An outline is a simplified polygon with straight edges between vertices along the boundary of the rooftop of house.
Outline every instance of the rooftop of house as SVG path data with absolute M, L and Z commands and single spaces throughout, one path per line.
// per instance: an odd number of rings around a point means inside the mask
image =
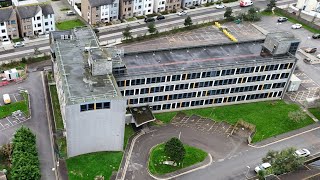
M 89 0 L 89 3 L 91 7 L 99 7 L 105 5 L 113 4 L 114 0 Z
M 100 100 L 108 98 L 114 98 L 118 96 L 118 92 L 114 85 L 115 82 L 112 74 L 108 75 L 92 76 L 88 65 L 88 58 L 89 54 L 87 50 L 91 48 L 98 48 L 98 43 L 97 38 L 92 30 L 88 27 L 83 28 L 77 28 L 71 31 L 62 31 L 52 32 L 52 36 L 55 40 L 51 44 L 55 52 L 56 57 L 56 61 L 59 69 L 58 75 L 61 80 L 64 93 L 66 97 L 64 98 L 67 100 L 67 104 L 72 104 L 90 101 Z M 99 49 L 92 49 L 97 56 Z M 69 36 L 66 40 L 66 38 L 69 34 Z
M 35 5 L 19 6 L 18 5 L 17 10 L 19 14 L 19 15 L 22 19 L 31 18 L 35 16 L 40 10 L 42 10 L 42 14 L 46 16 L 50 14 L 54 14 L 54 12 L 52 6 L 49 4 L 41 4 L 39 5 Z
M 4 22 L 9 20 L 11 15 L 13 11 L 13 8 L 11 7 L 7 7 L 5 8 L 0 8 L 0 22 Z

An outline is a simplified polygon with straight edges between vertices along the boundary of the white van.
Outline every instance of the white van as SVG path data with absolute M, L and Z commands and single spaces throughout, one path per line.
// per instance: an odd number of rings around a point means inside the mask
M 11 100 L 9 94 L 3 94 L 3 98 L 4 104 L 10 104 L 11 102 Z
M 253 4 L 252 0 L 240 0 L 240 7 L 245 7 L 253 5 Z

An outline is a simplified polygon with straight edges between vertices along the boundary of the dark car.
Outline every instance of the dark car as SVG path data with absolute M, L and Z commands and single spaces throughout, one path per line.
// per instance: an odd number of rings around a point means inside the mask
M 305 51 L 307 53 L 313 53 L 317 51 L 317 48 L 306 48 Z
M 154 22 L 156 20 L 152 17 L 146 17 L 144 20 L 144 22 L 148 23 L 149 22 Z
M 286 22 L 288 19 L 289 18 L 283 17 L 279 17 L 277 21 L 280 22 Z
M 156 19 L 158 20 L 162 20 L 166 18 L 164 17 L 166 16 L 160 15 L 159 16 L 158 15 Z
M 313 37 L 311 38 L 315 39 L 319 39 L 320 38 L 320 34 L 315 34 L 311 36 Z

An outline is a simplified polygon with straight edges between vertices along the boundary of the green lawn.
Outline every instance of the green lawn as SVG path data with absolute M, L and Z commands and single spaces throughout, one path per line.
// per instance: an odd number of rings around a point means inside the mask
M 110 179 L 111 176 L 113 171 L 117 171 L 121 162 L 122 156 L 123 156 L 123 152 L 97 152 L 99 153 L 94 153 L 86 154 L 74 157 L 67 159 L 67 163 L 68 173 L 69 180 L 75 180 L 84 179 L 93 180 L 96 176 L 100 175 L 104 176 L 105 179 Z M 134 134 L 134 132 L 131 126 L 126 126 L 125 131 L 125 137 L 124 142 L 127 143 L 129 138 Z
M 244 104 L 215 107 L 199 109 L 188 110 L 183 112 L 190 116 L 194 114 L 197 115 L 213 119 L 217 121 L 226 121 L 234 125 L 238 120 L 242 119 L 252 124 L 256 125 L 256 133 L 253 138 L 253 142 L 257 142 L 286 132 L 301 128 L 315 122 L 308 116 L 307 119 L 299 122 L 294 122 L 288 118 L 288 112 L 299 110 L 299 106 L 295 104 L 288 104 L 283 101 L 264 101 L 266 102 L 261 102 Z M 160 121 L 168 122 L 169 115 L 166 114 L 166 113 L 156 114 L 157 119 L 162 120 Z M 174 116 L 171 111 L 169 116 Z
M 81 20 L 77 19 L 75 20 L 70 20 L 59 22 L 56 23 L 56 25 L 57 29 L 62 30 L 69 30 L 74 28 L 75 27 L 83 26 L 85 25 Z
M 63 130 L 64 128 L 62 117 L 60 109 L 59 98 L 58 100 L 57 90 L 55 85 L 49 85 L 50 93 L 51 93 L 52 103 L 54 114 L 54 118 L 56 126 L 56 129 L 59 130 Z
M 316 108 L 312 108 L 308 109 L 310 113 L 311 112 L 319 121 L 320 119 L 320 107 Z
M 186 153 L 185 157 L 181 166 L 176 166 L 166 165 L 162 164 L 162 162 L 168 160 L 165 156 L 164 149 L 165 144 L 160 144 L 153 149 L 150 155 L 149 160 L 148 167 L 151 173 L 155 175 L 161 175 L 179 170 L 203 161 L 207 156 L 206 152 L 202 150 L 188 145 L 184 145 L 185 149 L 186 149 Z
M 22 94 L 22 96 L 26 99 L 24 100 L 1 106 L 0 107 L 0 119 L 4 118 L 11 115 L 14 111 L 20 110 L 26 114 L 26 116 L 29 116 L 28 102 L 27 98 L 27 94 Z
M 155 114 L 155 118 L 160 120 L 165 123 L 169 123 L 173 117 L 178 113 L 176 112 L 167 112 L 165 113 Z

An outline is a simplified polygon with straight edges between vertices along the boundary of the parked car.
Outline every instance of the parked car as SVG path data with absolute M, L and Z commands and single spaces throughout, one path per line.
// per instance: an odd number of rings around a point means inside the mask
M 310 151 L 304 148 L 303 149 L 299 149 L 295 151 L 295 155 L 298 157 L 306 157 L 310 155 Z
M 240 7 L 245 7 L 253 5 L 253 2 L 250 0 L 241 0 L 240 3 Z
M 300 24 L 295 24 L 290 27 L 293 29 L 299 29 L 303 26 Z
M 25 44 L 22 42 L 17 42 L 13 45 L 14 47 L 15 48 L 23 47 Z
M 150 22 L 154 22 L 156 20 L 152 17 L 146 17 L 144 20 L 144 22 L 149 23 Z
M 11 102 L 11 100 L 9 94 L 3 94 L 3 98 L 4 104 L 10 104 Z
M 317 51 L 317 48 L 306 48 L 304 51 L 307 53 L 313 53 Z
M 320 59 L 320 54 L 319 54 L 315 56 L 318 57 L 316 58 Z
M 264 163 L 256 167 L 255 168 L 255 172 L 257 173 L 262 170 L 265 170 L 271 167 L 271 164 L 269 163 Z
M 72 16 L 77 14 L 73 11 L 68 11 L 66 12 L 67 16 Z
M 311 38 L 315 39 L 319 39 L 320 38 L 320 34 L 315 34 L 311 36 L 313 37 Z
M 164 17 L 166 16 L 160 15 L 159 16 L 158 15 L 156 19 L 158 20 L 162 20 L 166 18 Z
M 280 22 L 286 22 L 288 19 L 289 18 L 283 17 L 279 17 L 277 21 Z
M 218 4 L 214 7 L 217 9 L 222 9 L 226 7 L 226 6 L 222 4 Z
M 178 12 L 178 15 L 180 16 L 187 15 L 187 11 L 182 11 Z

